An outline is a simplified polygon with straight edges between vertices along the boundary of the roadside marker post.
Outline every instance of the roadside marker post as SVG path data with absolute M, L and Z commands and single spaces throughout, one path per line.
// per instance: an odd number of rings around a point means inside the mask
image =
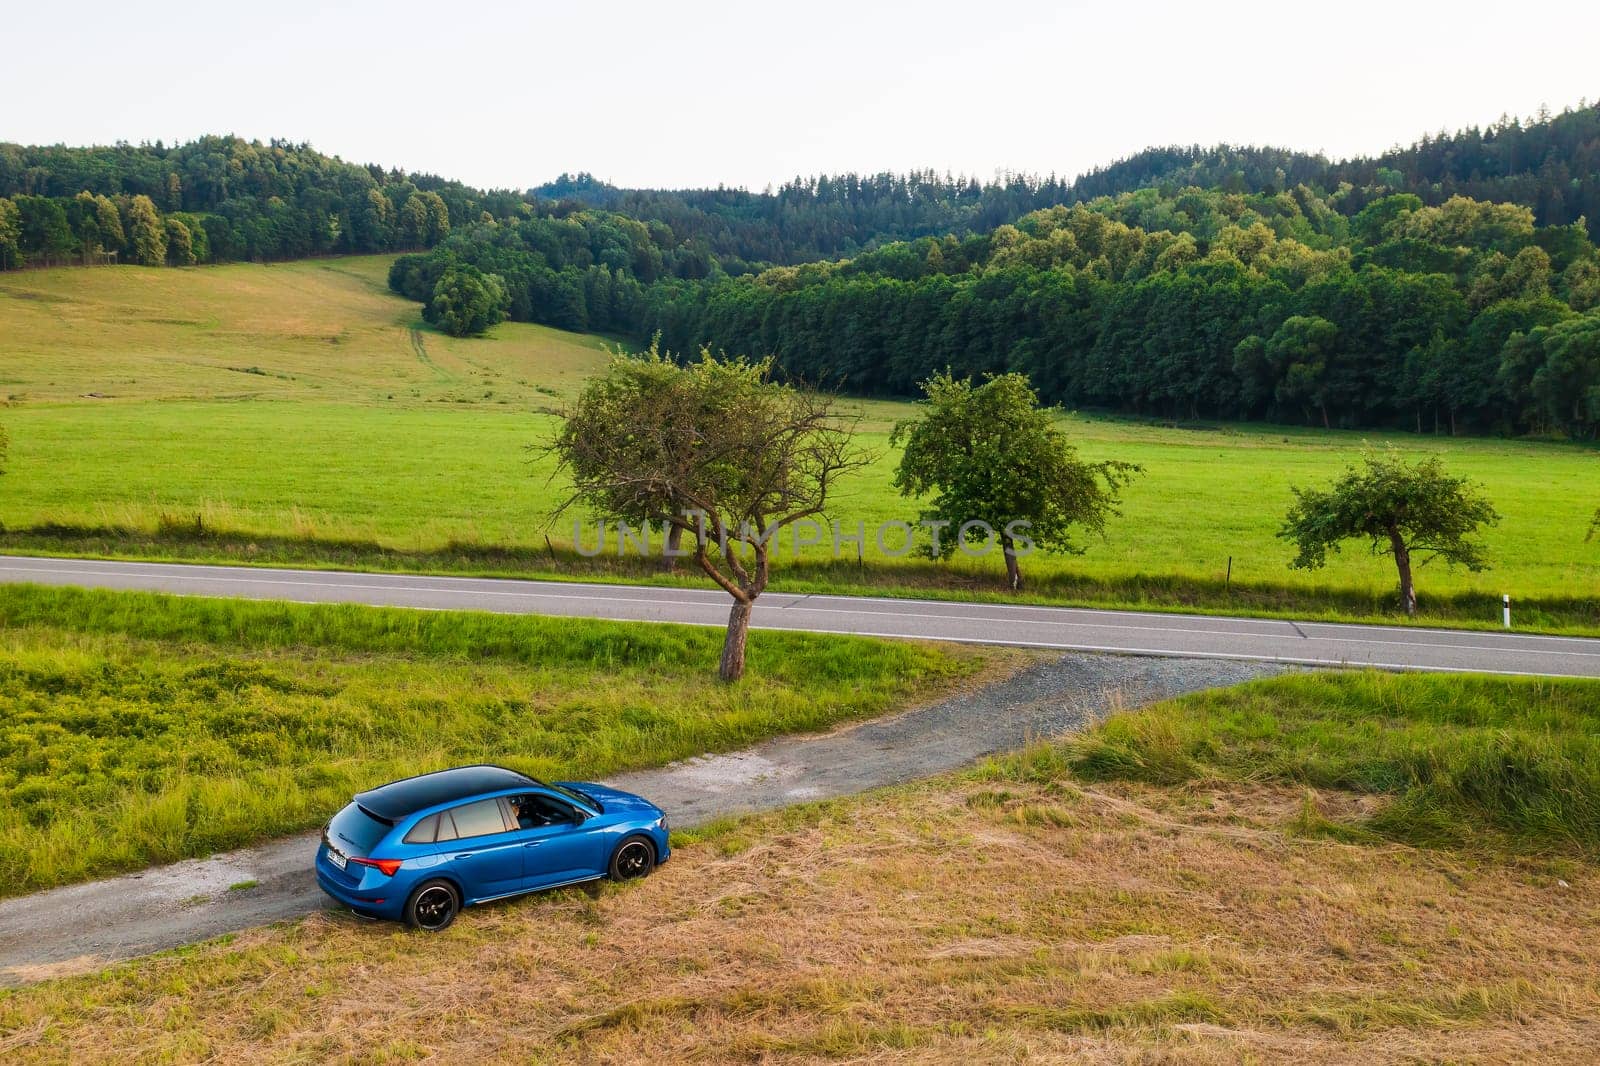
M 1502 596 L 1503 602 L 1503 620 L 1504 628 L 1511 629 L 1511 610 L 1509 593 Z

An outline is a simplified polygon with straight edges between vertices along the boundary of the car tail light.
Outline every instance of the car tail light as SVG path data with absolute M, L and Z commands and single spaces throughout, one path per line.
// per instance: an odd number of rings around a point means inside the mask
M 377 869 L 386 876 L 393 877 L 401 867 L 403 860 L 393 859 L 384 859 L 376 860 L 372 859 L 351 857 L 349 862 Z

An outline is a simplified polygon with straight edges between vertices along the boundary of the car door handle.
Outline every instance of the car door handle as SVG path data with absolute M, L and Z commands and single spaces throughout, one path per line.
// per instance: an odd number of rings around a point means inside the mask
M 536 847 L 543 843 L 543 841 L 539 841 L 530 841 L 523 844 L 523 848 L 531 848 Z

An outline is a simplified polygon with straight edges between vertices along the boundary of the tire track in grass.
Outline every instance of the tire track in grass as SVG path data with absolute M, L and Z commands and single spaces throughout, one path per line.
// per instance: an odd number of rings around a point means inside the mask
M 409 330 L 409 338 L 412 349 L 419 362 L 431 370 L 441 381 L 452 382 L 457 380 L 456 376 L 439 367 L 431 358 L 427 351 L 425 340 L 421 329 L 413 325 Z

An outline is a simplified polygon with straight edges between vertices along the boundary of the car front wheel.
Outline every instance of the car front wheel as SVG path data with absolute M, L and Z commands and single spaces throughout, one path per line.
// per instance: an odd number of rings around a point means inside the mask
M 438 932 L 449 926 L 459 912 L 461 904 L 459 895 L 453 885 L 444 880 L 433 880 L 420 885 L 412 894 L 407 903 L 404 913 L 405 923 L 412 928 L 430 932 Z
M 636 836 L 625 839 L 614 852 L 609 865 L 609 878 L 614 881 L 630 880 L 645 876 L 654 868 L 656 856 L 654 845 L 647 838 Z

